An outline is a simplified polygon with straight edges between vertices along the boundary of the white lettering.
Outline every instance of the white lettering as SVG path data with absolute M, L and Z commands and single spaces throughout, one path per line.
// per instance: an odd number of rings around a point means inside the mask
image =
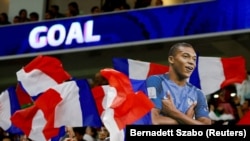
M 136 129 L 131 129 L 130 132 L 130 136 L 136 136 Z
M 70 45 L 74 39 L 75 39 L 77 43 L 83 43 L 84 41 L 83 37 L 82 34 L 83 36 L 82 29 L 80 23 L 76 22 L 74 22 L 73 24 L 72 22 L 70 29 L 65 43 L 66 45 Z
M 59 24 L 55 24 L 57 25 L 53 25 L 49 30 L 47 36 L 48 40 L 48 44 L 51 46 L 58 46 L 62 44 L 66 36 L 66 30 L 63 25 Z M 59 32 L 58 33 L 58 34 L 55 33 Z
M 45 26 L 38 26 L 40 27 L 35 27 L 30 33 L 29 38 L 29 42 L 30 46 L 36 49 L 42 48 L 43 47 L 47 45 L 47 40 L 46 36 L 40 36 L 41 33 L 46 33 L 48 30 L 49 29 Z
M 88 42 L 86 43 L 90 42 L 94 42 L 99 41 L 101 37 L 99 36 L 101 35 L 93 35 L 93 21 L 91 20 L 92 21 L 87 21 L 84 26 L 84 34 L 85 42 Z
M 56 24 L 50 27 L 44 26 L 39 26 L 32 29 L 29 35 L 29 44 L 32 48 L 37 49 L 42 48 L 48 45 L 52 46 L 53 47 L 57 47 L 63 44 L 68 45 L 72 44 L 73 40 L 74 40 L 79 44 L 86 42 L 87 43 L 93 42 L 97 42 L 101 40 L 101 36 L 99 35 L 93 35 L 93 30 L 94 22 L 93 20 L 89 20 L 83 24 L 83 31 L 81 24 L 78 22 L 73 22 L 70 26 L 69 30 L 67 32 L 67 29 L 61 24 Z
M 203 136 L 203 132 L 201 131 L 197 131 L 193 129 L 190 131 L 180 130 L 182 129 L 177 129 L 176 132 L 176 136 Z

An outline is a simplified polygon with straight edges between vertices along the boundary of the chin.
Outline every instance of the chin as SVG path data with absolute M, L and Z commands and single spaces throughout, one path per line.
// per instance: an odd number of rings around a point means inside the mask
M 186 79 L 190 78 L 192 73 L 188 74 L 184 74 L 183 77 Z

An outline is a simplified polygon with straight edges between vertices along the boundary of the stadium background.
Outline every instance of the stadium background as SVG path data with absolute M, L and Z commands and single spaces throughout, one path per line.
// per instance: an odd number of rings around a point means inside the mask
M 73 76 L 80 78 L 93 78 L 95 73 L 99 71 L 100 69 L 112 66 L 112 57 L 124 57 L 134 59 L 159 63 L 167 65 L 167 53 L 170 46 L 176 42 L 188 42 L 194 45 L 194 46 L 199 52 L 201 56 L 207 56 L 226 57 L 237 56 L 239 55 L 244 56 L 247 62 L 247 70 L 250 71 L 250 62 L 249 64 L 250 56 L 250 52 L 249 43 L 250 37 L 248 29 L 240 31 L 233 31 L 222 33 L 216 33 L 207 35 L 199 36 L 185 36 L 176 38 L 172 38 L 169 40 L 159 40 L 156 42 L 142 42 L 135 44 L 126 44 L 115 47 L 93 50 L 69 53 L 56 54 L 52 55 L 59 58 L 62 62 L 65 69 Z M 16 84 L 16 73 L 21 67 L 25 65 L 35 57 L 23 57 L 21 58 L 17 58 L 0 60 L 1 71 L 0 76 L 1 79 L 0 84 L 0 90 L 4 90 L 11 85 Z M 0 2 L 1 12 L 10 12 L 17 11 L 22 8 L 27 8 L 25 7 L 16 7 L 19 6 L 26 5 L 28 9 L 34 7 L 28 3 L 21 4 L 16 0 L 5 0 Z M 79 4 L 82 14 L 88 15 L 91 7 L 97 5 L 99 6 L 102 1 L 100 0 L 76 0 Z M 39 10 L 44 11 L 50 4 L 55 4 L 59 5 L 63 13 L 66 7 L 69 0 L 49 0 L 41 2 L 44 6 Z M 127 2 L 133 6 L 133 0 L 130 0 Z M 170 7 L 173 5 L 164 5 Z M 44 14 L 40 12 L 42 17 Z M 149 7 L 152 8 L 158 8 L 156 7 Z M 15 3 L 12 6 L 11 3 Z

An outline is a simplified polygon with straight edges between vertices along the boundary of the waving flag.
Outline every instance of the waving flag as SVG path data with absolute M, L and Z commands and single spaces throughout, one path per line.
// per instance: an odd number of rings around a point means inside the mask
M 246 72 L 245 59 L 240 56 L 228 58 L 210 57 L 203 57 L 199 56 L 198 58 L 196 70 L 192 74 L 189 80 L 190 84 L 191 83 L 202 90 L 206 94 L 211 94 L 217 91 L 221 88 L 227 85 L 237 83 L 242 83 L 246 78 Z M 150 65 L 156 63 L 153 63 L 124 58 L 113 58 L 113 65 L 114 69 L 124 73 L 130 78 L 132 84 L 135 89 L 145 89 L 145 81 L 148 76 L 154 74 L 160 74 L 168 72 L 167 66 L 160 65 Z M 135 77 L 137 73 L 141 77 Z M 139 82 L 140 86 L 137 86 Z M 156 73 L 149 73 L 154 72 Z M 159 70 L 159 72 L 156 71 Z
M 24 91 L 32 97 L 38 96 L 41 93 L 45 91 L 49 88 L 53 86 L 61 83 L 67 80 L 71 80 L 71 75 L 65 71 L 63 67 L 61 61 L 56 58 L 48 56 L 44 56 L 40 55 L 41 56 L 38 56 L 25 66 L 16 73 L 18 82 L 19 84 L 17 88 L 18 90 L 16 91 Z
M 20 106 L 16 95 L 15 88 L 16 87 L 12 86 L 7 89 L 0 94 L 0 127 L 1 127 L 6 131 L 10 133 L 16 134 L 20 134 L 23 133 L 20 129 L 14 126 L 11 121 L 10 118 L 14 112 L 20 109 Z
M 113 58 L 112 61 L 114 69 L 119 71 L 123 73 L 128 76 L 132 84 L 132 86 L 135 92 L 136 91 L 141 90 L 145 92 L 146 91 L 142 89 L 145 87 L 145 81 L 148 76 L 156 74 L 162 74 L 168 72 L 169 68 L 168 66 L 163 65 L 155 63 L 153 63 L 137 60 L 130 59 L 124 58 Z
M 245 60 L 242 56 L 237 56 L 235 57 L 226 58 L 212 57 L 199 57 L 198 66 L 198 72 L 192 74 L 192 77 L 197 77 L 200 81 L 195 83 L 199 83 L 200 85 L 201 90 L 206 94 L 211 94 L 228 85 L 236 83 L 242 83 L 247 77 L 246 65 Z
M 100 74 L 105 77 L 109 81 L 109 85 L 100 86 L 92 88 L 92 92 L 94 96 L 97 105 L 98 111 L 101 116 L 102 121 L 110 133 L 110 141 L 124 141 L 124 137 L 125 139 L 123 128 L 124 130 L 127 124 L 132 124 L 145 115 L 153 108 L 153 104 L 148 98 L 142 91 L 134 92 L 130 81 L 127 76 L 120 72 L 113 69 L 102 69 Z
M 21 110 L 16 112 L 11 118 L 13 124 L 23 130 L 26 135 L 30 138 L 34 140 L 47 140 L 51 138 L 56 136 L 59 132 L 59 128 L 63 126 L 69 126 L 73 127 L 82 126 L 90 126 L 99 127 L 101 126 L 101 122 L 90 87 L 87 80 L 82 80 L 68 81 L 54 86 L 50 88 L 39 96 L 35 102 L 33 106 Z

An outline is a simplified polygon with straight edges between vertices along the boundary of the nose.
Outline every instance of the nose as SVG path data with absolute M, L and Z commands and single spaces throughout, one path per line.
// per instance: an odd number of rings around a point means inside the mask
M 188 63 L 191 65 L 195 66 L 196 65 L 196 61 L 194 59 L 190 58 L 189 60 L 188 58 Z

